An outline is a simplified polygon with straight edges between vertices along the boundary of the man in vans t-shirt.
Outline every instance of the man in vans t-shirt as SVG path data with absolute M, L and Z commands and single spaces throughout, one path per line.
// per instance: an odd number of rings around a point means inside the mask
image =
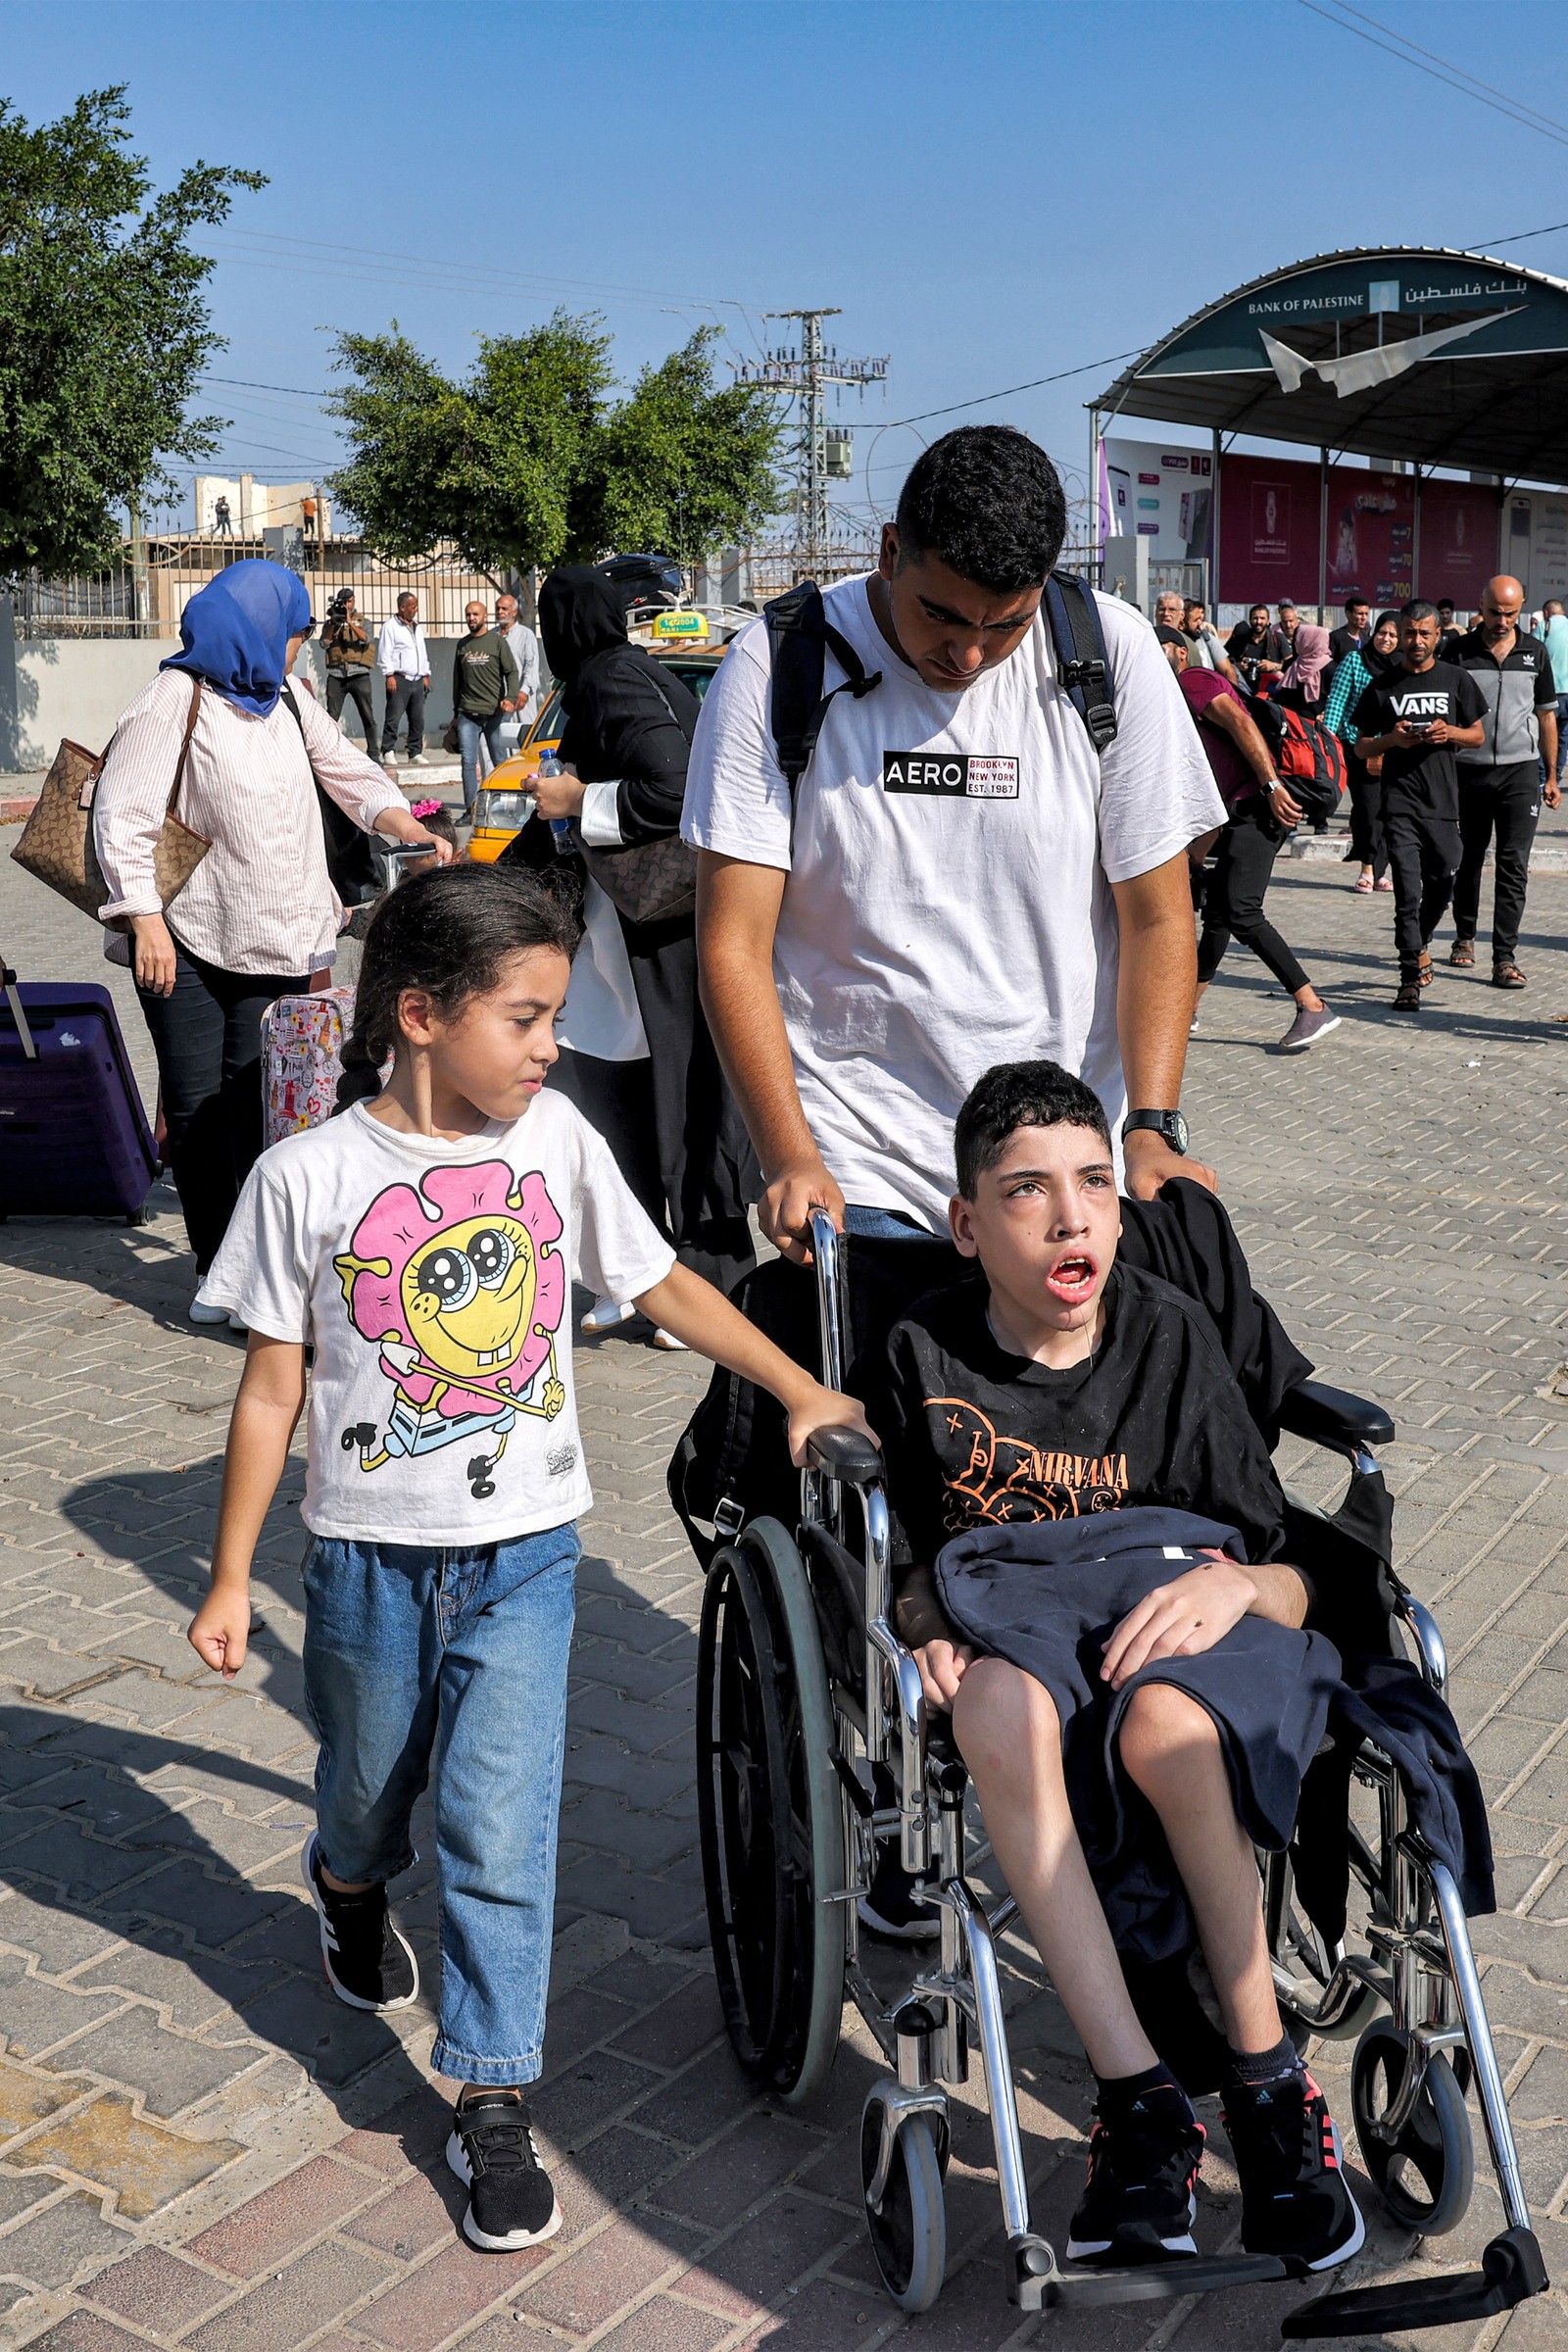
M 1382 755 L 1384 829 L 1396 893 L 1396 942 L 1400 961 L 1400 984 L 1394 1009 L 1418 1011 L 1431 974 L 1430 940 L 1449 902 L 1460 856 L 1457 750 L 1481 745 L 1485 701 L 1470 672 L 1437 659 L 1441 629 L 1438 608 L 1425 600 L 1411 600 L 1400 609 L 1400 663 L 1368 686 L 1354 711 L 1357 756 L 1366 760 Z
M 708 1017 L 764 1169 L 763 1231 L 800 1260 L 811 1207 L 825 1206 L 857 1232 L 946 1234 L 954 1118 L 972 1083 L 996 1061 L 1051 1057 L 1088 1080 L 1117 1130 L 1128 1113 L 1126 1181 L 1144 1199 L 1173 1174 L 1210 1176 L 1180 1156 L 1186 1138 L 1178 1107 L 1196 968 L 1186 849 L 1226 815 L 1167 664 L 1145 618 L 1124 602 L 1099 597 L 1119 730 L 1101 758 L 1061 683 L 1040 598 L 1065 533 L 1065 503 L 1051 460 L 1020 432 L 993 426 L 962 428 L 934 443 L 907 478 L 875 573 L 837 582 L 824 592 L 826 617 L 879 683 L 834 697 L 793 801 L 769 728 L 769 638 L 761 620 L 735 639 L 705 702 L 689 767 L 683 834 L 699 851 L 699 946 Z M 847 675 L 829 651 L 824 691 Z

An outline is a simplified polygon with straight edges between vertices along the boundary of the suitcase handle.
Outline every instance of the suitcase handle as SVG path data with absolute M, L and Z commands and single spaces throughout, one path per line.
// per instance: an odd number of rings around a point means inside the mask
M 28 1060 L 38 1060 L 39 1054 L 19 994 L 17 972 L 7 964 L 0 963 L 0 983 L 11 1010 L 25 1056 Z

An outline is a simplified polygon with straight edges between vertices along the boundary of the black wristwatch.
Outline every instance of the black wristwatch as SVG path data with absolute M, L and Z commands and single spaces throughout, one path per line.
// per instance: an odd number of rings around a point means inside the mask
M 1152 1129 L 1160 1134 L 1171 1151 L 1180 1155 L 1186 1155 L 1189 1142 L 1189 1125 L 1179 1110 L 1144 1108 L 1130 1112 L 1124 1121 L 1121 1132 L 1124 1143 L 1130 1133 Z

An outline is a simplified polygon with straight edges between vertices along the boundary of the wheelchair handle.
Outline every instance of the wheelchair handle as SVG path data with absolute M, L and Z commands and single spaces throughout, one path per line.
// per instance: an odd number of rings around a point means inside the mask
M 823 1385 L 842 1391 L 848 1357 L 847 1335 L 847 1301 L 845 1286 L 844 1240 L 826 1209 L 813 1207 L 809 1220 L 810 1243 L 816 1279 Z
M 834 1478 L 860 1487 L 872 1485 L 882 1478 L 883 1462 L 879 1448 L 859 1431 L 845 1425 L 818 1428 L 808 1441 L 808 1458 L 810 1466 Z

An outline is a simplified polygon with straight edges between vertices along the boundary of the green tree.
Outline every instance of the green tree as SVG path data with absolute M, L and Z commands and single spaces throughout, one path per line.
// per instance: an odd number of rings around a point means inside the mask
M 32 129 L 8 102 L 0 99 L 0 578 L 34 569 L 60 576 L 112 562 L 122 534 L 117 510 L 138 500 L 159 505 L 178 495 L 165 461 L 208 455 L 225 419 L 185 414 L 207 361 L 222 341 L 210 327 L 203 287 L 214 264 L 187 243 L 193 230 L 224 220 L 235 189 L 264 187 L 263 175 L 196 163 L 168 191 L 151 199 L 146 160 L 128 152 L 128 110 L 122 85 L 85 94 L 62 120 Z
M 691 564 L 724 540 L 751 533 L 778 503 L 772 467 L 780 430 L 768 395 L 753 389 L 714 386 L 710 346 L 715 330 L 704 328 L 662 364 L 645 369 L 625 399 L 615 402 L 610 339 L 597 318 L 562 313 L 524 336 L 484 339 L 474 367 L 460 383 L 444 377 L 394 325 L 384 336 L 341 335 L 337 366 L 352 378 L 332 404 L 349 430 L 350 458 L 328 485 L 382 556 L 406 559 L 449 539 L 474 566 L 487 572 L 593 559 L 617 548 L 652 547 Z

